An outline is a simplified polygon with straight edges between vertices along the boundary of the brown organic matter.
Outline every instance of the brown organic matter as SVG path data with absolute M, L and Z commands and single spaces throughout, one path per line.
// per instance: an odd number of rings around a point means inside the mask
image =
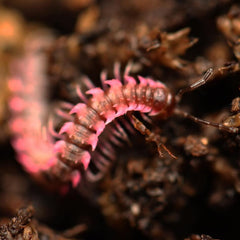
M 0 239 L 64 240 L 69 239 L 139 239 L 198 240 L 237 239 L 239 235 L 240 195 L 240 106 L 239 102 L 240 78 L 240 7 L 237 0 L 185 0 L 181 1 L 147 0 L 142 1 L 132 0 L 100 0 L 42 1 L 2 0 L 0 6 L 0 92 L 0 124 L 1 128 L 0 143 Z M 44 95 L 38 98 L 38 88 L 35 97 L 45 102 L 45 109 L 41 135 L 42 145 L 48 137 L 44 129 L 50 117 L 53 131 L 58 132 L 68 116 L 68 104 L 75 105 L 79 102 L 79 88 L 85 93 L 87 77 L 97 86 L 101 86 L 101 76 L 107 75 L 107 79 L 114 79 L 114 66 L 120 64 L 120 77 L 123 77 L 125 68 L 130 62 L 132 67 L 129 75 L 135 78 L 139 75 L 163 82 L 176 98 L 173 114 L 166 119 L 154 117 L 150 120 L 146 115 L 136 113 L 132 123 L 127 116 L 118 119 L 119 132 L 115 139 L 108 139 L 115 129 L 111 124 L 103 132 L 99 141 L 101 146 L 107 147 L 110 142 L 117 154 L 114 161 L 109 162 L 110 166 L 99 182 L 90 182 L 83 178 L 77 189 L 68 184 L 68 170 L 64 165 L 49 174 L 28 174 L 17 161 L 11 127 L 12 116 L 9 107 L 12 94 L 9 90 L 9 76 L 21 72 L 21 76 L 33 73 L 34 65 L 23 65 L 20 70 L 16 65 L 16 59 L 23 64 L 23 58 L 30 56 L 34 58 L 40 53 L 43 72 L 36 71 L 38 77 L 44 75 Z M 28 101 L 28 107 L 38 116 L 39 112 L 27 94 L 33 86 L 25 87 L 19 97 Z M 32 54 L 32 50 L 40 37 L 51 36 L 51 41 L 37 53 Z M 40 161 L 45 152 L 40 150 L 40 144 L 31 144 L 31 151 L 35 152 L 33 161 Z M 27 129 L 40 123 L 37 119 L 23 125 Z M 102 147 L 101 154 L 106 157 L 109 151 Z M 85 172 L 81 166 L 76 171 Z

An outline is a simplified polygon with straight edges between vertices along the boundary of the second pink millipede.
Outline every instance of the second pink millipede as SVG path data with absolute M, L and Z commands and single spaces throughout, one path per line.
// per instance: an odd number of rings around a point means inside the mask
M 67 120 L 57 132 L 50 128 L 46 132 L 47 137 L 43 137 L 40 117 L 47 113 L 40 113 L 37 111 L 43 111 L 45 105 L 44 88 L 46 82 L 46 76 L 42 76 L 44 69 L 40 70 L 42 63 L 42 53 L 38 52 L 39 46 L 28 50 L 28 55 L 22 60 L 26 64 L 17 71 L 15 70 L 12 78 L 10 78 L 9 85 L 13 95 L 10 106 L 13 114 L 13 119 L 10 126 L 15 138 L 13 145 L 17 151 L 19 160 L 24 166 L 27 171 L 34 175 L 41 176 L 41 175 L 56 176 L 63 181 L 72 181 L 73 186 L 77 186 L 81 179 L 81 171 L 84 171 L 84 175 L 89 179 L 97 180 L 109 164 L 109 160 L 102 155 L 111 155 L 112 151 L 112 145 L 106 142 L 102 149 L 103 154 L 96 152 L 99 137 L 107 125 L 119 117 L 129 113 L 137 111 L 150 116 L 158 116 L 161 118 L 167 118 L 173 114 L 177 114 L 182 116 L 207 125 L 211 125 L 220 129 L 233 133 L 238 132 L 238 128 L 210 122 L 196 118 L 176 108 L 176 104 L 180 101 L 182 95 L 199 87 L 206 83 L 212 76 L 214 72 L 213 69 L 209 69 L 205 75 L 198 81 L 185 89 L 179 91 L 176 96 L 161 82 L 148 78 L 138 76 L 138 80 L 130 76 L 129 77 L 130 65 L 126 66 L 123 82 L 120 79 L 119 67 L 115 67 L 115 78 L 110 80 L 106 80 L 106 75 L 102 73 L 102 81 L 103 89 L 96 87 L 88 80 L 85 81 L 89 89 L 85 94 L 92 96 L 88 98 L 77 89 L 78 94 L 82 101 L 75 105 L 65 104 L 65 109 L 69 110 L 63 114 Z M 120 134 L 124 135 L 124 131 L 116 121 L 112 133 L 114 135 Z M 90 163 L 94 163 L 99 172 L 94 173 L 90 167 Z M 26 73 L 31 69 L 31 74 Z M 95 155 L 93 160 L 91 155 Z M 24 86 L 27 91 L 23 90 Z

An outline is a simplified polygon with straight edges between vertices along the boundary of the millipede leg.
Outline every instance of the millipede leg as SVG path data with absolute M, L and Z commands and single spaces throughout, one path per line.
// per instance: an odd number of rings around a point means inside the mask
M 84 94 L 82 92 L 82 90 L 81 90 L 79 85 L 76 86 L 76 90 L 78 97 L 83 101 L 81 102 L 87 103 L 88 101 L 88 100 Z
M 94 182 L 98 181 L 103 178 L 104 173 L 100 171 L 97 173 L 96 174 L 94 173 L 89 169 L 86 173 L 86 176 L 87 180 L 91 181 L 89 182 Z
M 85 76 L 81 78 L 83 79 L 82 80 L 85 85 L 88 89 L 91 89 L 96 87 L 90 79 L 86 76 Z
M 114 65 L 114 75 L 115 79 L 121 80 L 120 69 L 120 63 L 118 62 L 117 61 Z
M 144 121 L 148 122 L 146 123 L 152 124 L 153 122 L 151 118 L 149 117 L 144 113 L 140 113 L 140 114 Z
M 106 171 L 108 167 L 111 163 L 111 161 L 110 161 L 104 157 L 101 153 L 98 153 L 97 156 L 98 156 L 97 161 L 99 161 L 102 165 L 103 167 L 104 165 L 105 169 Z
M 108 143 L 110 142 L 104 141 L 104 143 L 100 142 L 102 143 L 99 143 L 99 146 L 105 148 L 103 149 L 107 149 L 107 150 L 112 153 L 110 154 L 114 154 L 115 152 L 115 151 L 112 145 L 113 144 Z
M 130 72 L 132 68 L 133 63 L 131 61 L 129 62 L 128 62 L 125 68 L 124 73 L 124 83 L 126 83 L 126 79 L 129 75 Z
M 74 106 L 73 104 L 66 102 L 62 101 L 60 102 L 59 102 L 55 110 L 55 112 L 57 115 L 58 116 L 64 119 L 66 119 L 72 121 L 73 119 L 73 117 L 68 113 Z
M 72 121 L 73 119 L 73 117 L 63 110 L 59 108 L 55 110 L 56 114 L 60 117 L 67 120 Z
M 74 105 L 68 102 L 63 101 L 59 101 L 61 102 L 58 102 L 58 106 L 60 106 L 60 107 L 65 109 L 70 110 L 74 107 Z
M 104 90 L 108 89 L 107 88 L 107 84 L 105 83 L 107 79 L 107 71 L 105 70 L 103 70 L 100 75 L 101 83 Z
M 120 121 L 123 125 L 129 132 L 129 133 L 134 134 L 136 133 L 136 128 L 135 130 L 131 123 L 128 123 L 130 122 L 126 120 L 128 119 L 122 118 L 121 118 L 117 121 Z
M 109 164 L 110 163 L 106 161 L 108 160 L 103 159 L 103 158 L 100 154 L 96 154 L 95 158 L 92 159 L 92 160 L 95 165 L 95 167 L 97 167 L 99 171 L 103 173 L 104 172 L 106 172 L 107 168 L 107 167 Z
M 113 132 L 117 134 L 115 135 L 121 138 L 129 144 L 130 144 L 130 140 L 127 133 L 126 132 L 122 126 L 116 121 L 113 122 L 115 126 L 117 131 Z
M 112 161 L 113 160 L 115 156 L 115 152 L 110 144 L 107 143 L 105 142 L 101 144 L 99 144 L 99 150 L 108 158 Z
M 118 136 L 113 135 L 112 133 L 109 137 L 110 142 L 111 142 L 117 146 L 123 146 L 123 143 L 116 137 Z
M 61 139 L 63 139 L 63 136 L 58 133 L 54 128 L 53 117 L 50 117 L 48 121 L 47 128 L 47 132 L 51 135 L 49 136 L 55 137 Z

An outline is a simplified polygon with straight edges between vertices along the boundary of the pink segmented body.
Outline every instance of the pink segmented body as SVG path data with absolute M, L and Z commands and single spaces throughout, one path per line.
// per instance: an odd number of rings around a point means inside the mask
M 42 137 L 42 132 L 41 130 L 46 117 L 47 99 L 45 88 L 48 88 L 45 73 L 45 64 L 46 60 L 43 54 L 39 53 L 40 49 L 46 45 L 46 41 L 41 42 L 32 39 L 31 41 L 27 41 L 26 45 L 25 54 L 21 59 L 15 60 L 11 67 L 12 67 L 12 75 L 8 82 L 9 88 L 12 94 L 9 104 L 12 111 L 12 118 L 10 122 L 10 128 L 14 134 L 13 145 L 17 152 L 19 160 L 27 170 L 33 173 L 37 172 L 40 170 L 45 170 L 53 164 L 53 145 L 51 141 L 44 141 Z
M 44 54 L 37 51 L 43 46 L 38 43 L 33 47 L 28 47 L 25 55 L 17 64 L 13 69 L 13 76 L 8 83 L 13 96 L 10 102 L 10 107 L 13 113 L 13 118 L 10 125 L 11 129 L 15 136 L 13 141 L 13 145 L 18 154 L 19 161 L 22 163 L 26 170 L 33 174 L 40 174 L 44 172 L 51 174 L 60 174 L 64 171 L 67 172 L 75 187 L 81 178 L 79 169 L 83 166 L 86 176 L 93 176 L 94 174 L 89 167 L 93 154 L 95 164 L 100 172 L 108 162 L 101 153 L 96 153 L 96 148 L 98 144 L 98 138 L 105 128 L 106 125 L 128 112 L 137 111 L 142 113 L 146 113 L 150 116 L 160 114 L 166 116 L 171 114 L 175 104 L 175 100 L 169 90 L 163 83 L 139 76 L 137 81 L 126 73 L 123 84 L 116 73 L 116 79 L 108 80 L 103 80 L 103 89 L 99 88 L 91 88 L 85 93 L 93 96 L 88 99 L 79 93 L 79 96 L 86 101 L 77 104 L 70 109 L 68 115 L 70 120 L 63 125 L 57 134 L 60 140 L 56 141 L 48 132 L 44 132 L 48 135 L 44 138 L 42 133 L 44 118 L 47 110 L 46 83 L 45 69 L 44 64 L 47 62 L 43 58 Z M 102 151 L 106 155 L 111 153 L 111 144 L 104 143 Z M 116 122 L 113 130 L 118 133 L 119 128 Z
M 91 158 L 91 153 L 94 152 L 98 143 L 98 138 L 105 128 L 105 126 L 117 118 L 131 111 L 137 111 L 151 115 L 164 114 L 165 116 L 171 113 L 174 103 L 172 95 L 163 83 L 155 81 L 151 79 L 145 78 L 138 76 L 140 83 L 137 83 L 133 77 L 125 76 L 125 84 L 122 84 L 120 80 L 116 79 L 104 81 L 104 84 L 111 86 L 105 91 L 100 88 L 94 88 L 87 91 L 86 94 L 90 94 L 93 96 L 85 103 L 80 103 L 74 106 L 68 114 L 76 114 L 74 121 L 66 122 L 60 130 L 58 134 L 66 134 L 62 140 L 56 142 L 55 146 L 55 150 L 58 154 L 59 158 L 66 164 L 74 168 L 78 168 L 81 163 L 87 171 Z

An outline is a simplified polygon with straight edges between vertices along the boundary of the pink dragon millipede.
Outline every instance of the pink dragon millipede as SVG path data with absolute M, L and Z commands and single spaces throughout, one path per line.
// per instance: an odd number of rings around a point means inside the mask
M 94 180 L 99 179 L 106 170 L 113 155 L 113 150 L 111 145 L 106 141 L 100 148 L 100 152 L 97 149 L 99 135 L 104 131 L 106 125 L 114 121 L 115 123 L 110 140 L 114 141 L 114 135 L 120 136 L 125 134 L 124 129 L 115 121 L 119 117 L 137 111 L 148 116 L 159 116 L 159 118 L 167 118 L 173 114 L 181 115 L 194 121 L 213 126 L 232 133 L 238 132 L 238 128 L 224 124 L 212 123 L 197 118 L 176 108 L 176 105 L 180 100 L 183 94 L 193 90 L 203 85 L 214 75 L 214 69 L 209 69 L 204 76 L 200 80 L 188 87 L 182 90 L 175 96 L 170 91 L 163 83 L 152 79 L 139 76 L 137 80 L 129 75 L 130 68 L 128 64 L 126 68 L 123 82 L 120 80 L 119 73 L 115 68 L 115 79 L 106 80 L 106 75 L 102 74 L 102 82 L 103 88 L 96 87 L 89 81 L 85 81 L 89 89 L 86 94 L 91 95 L 90 99 L 80 92 L 80 88 L 77 89 L 81 102 L 75 105 L 65 103 L 64 107 L 68 112 L 63 114 L 67 120 L 56 134 L 51 128 L 44 128 L 43 123 L 46 115 L 47 97 L 45 92 L 47 88 L 47 79 L 44 53 L 39 50 L 46 45 L 46 40 L 41 40 L 38 35 L 38 40 L 32 40 L 25 44 L 26 48 L 25 55 L 14 63 L 12 69 L 12 75 L 9 81 L 9 87 L 13 95 L 10 102 L 10 108 L 12 112 L 12 119 L 10 123 L 10 127 L 14 135 L 13 145 L 18 155 L 18 159 L 25 169 L 33 175 L 42 177 L 42 175 L 59 177 L 63 182 L 72 181 L 73 186 L 77 186 L 81 179 L 83 172 L 87 179 Z M 146 128 L 144 128 L 134 116 L 130 117 L 136 128 L 145 134 Z M 95 166 L 96 171 L 91 170 L 90 163 Z

